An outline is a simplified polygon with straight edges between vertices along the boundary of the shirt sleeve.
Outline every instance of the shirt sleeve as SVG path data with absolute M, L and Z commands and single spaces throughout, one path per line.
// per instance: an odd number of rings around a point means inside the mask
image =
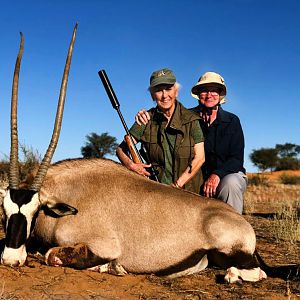
M 244 158 L 244 145 L 245 147 L 243 131 L 239 120 L 236 116 L 230 125 L 230 129 L 228 129 L 229 134 L 225 136 L 230 140 L 230 146 L 226 154 L 226 159 L 221 167 L 212 172 L 217 175 L 221 178 L 229 174 L 234 173 L 241 171 L 245 173 L 245 170 L 243 166 Z
M 146 126 L 144 125 L 140 125 L 135 122 L 132 126 L 129 131 L 132 136 L 134 137 L 137 142 L 139 142 L 140 141 L 143 134 Z
M 195 144 L 197 144 L 203 142 L 204 142 L 204 136 L 198 120 L 197 120 L 193 122 L 192 130 L 191 131 L 191 135 L 194 140 Z

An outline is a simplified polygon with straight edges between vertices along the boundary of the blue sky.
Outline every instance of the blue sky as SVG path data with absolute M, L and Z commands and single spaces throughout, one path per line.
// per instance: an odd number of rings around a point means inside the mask
M 167 66 L 173 70 L 182 86 L 179 99 L 186 107 L 196 106 L 197 102 L 190 94 L 191 87 L 205 71 L 216 71 L 224 76 L 228 89 L 227 102 L 223 108 L 239 115 L 244 131 L 246 144 L 245 153 L 245 167 L 250 172 L 257 171 L 248 158 L 252 150 L 287 143 L 300 144 L 299 99 L 300 73 L 300 0 L 244 0 L 186 1 L 164 0 L 159 1 L 131 0 L 70 1 L 54 0 L 50 1 L 0 1 L 0 8 L 0 131 L 0 160 L 9 154 L 10 141 L 9 122 L 11 88 L 14 65 L 19 46 L 19 31 L 23 32 L 25 40 L 19 87 L 19 142 L 38 150 L 43 156 L 51 137 L 61 79 L 67 51 L 74 25 L 78 21 L 78 28 L 69 80 L 62 131 L 53 161 L 81 156 L 80 149 L 85 143 L 87 134 L 94 132 L 99 134 L 106 132 L 116 137 L 119 143 L 123 139 L 124 131 L 116 112 L 111 106 L 97 73 L 101 68 L 106 70 L 121 105 L 121 110 L 129 127 L 133 122 L 135 113 L 141 108 L 149 108 L 154 105 L 147 91 L 151 71 Z

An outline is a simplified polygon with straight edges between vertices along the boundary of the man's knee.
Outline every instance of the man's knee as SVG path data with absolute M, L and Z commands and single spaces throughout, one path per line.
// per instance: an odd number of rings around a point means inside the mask
M 220 182 L 217 190 L 219 191 L 224 190 L 228 190 L 230 193 L 230 190 L 239 191 L 244 192 L 246 188 L 246 179 L 241 174 L 237 173 L 231 173 L 233 174 L 229 174 L 222 178 Z
M 240 213 L 242 213 L 243 207 L 243 195 L 246 189 L 246 180 L 243 174 L 235 173 L 227 175 L 220 181 L 220 183 L 217 189 L 217 198 L 227 203 L 233 207 Z

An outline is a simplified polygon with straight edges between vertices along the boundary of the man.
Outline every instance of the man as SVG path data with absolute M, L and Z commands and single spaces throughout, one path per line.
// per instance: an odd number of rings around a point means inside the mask
M 204 183 L 201 187 L 200 193 L 205 196 L 217 198 L 222 200 L 236 209 L 241 215 L 243 211 L 243 195 L 246 189 L 247 181 L 243 165 L 244 149 L 244 137 L 242 128 L 238 117 L 235 115 L 222 109 L 221 104 L 225 102 L 225 98 L 227 91 L 225 82 L 222 76 L 214 72 L 207 72 L 200 77 L 196 85 L 191 89 L 192 96 L 199 100 L 199 106 L 190 109 L 200 115 L 200 125 L 205 137 L 205 154 L 206 160 L 202 167 L 204 179 Z M 140 123 L 146 123 L 148 118 L 144 111 L 140 111 L 135 118 Z
M 183 188 L 190 191 L 198 193 L 202 180 L 202 176 L 201 167 L 205 159 L 204 150 L 203 134 L 199 124 L 200 116 L 184 107 L 177 99 L 179 86 L 177 82 L 174 73 L 170 70 L 165 68 L 153 72 L 150 78 L 150 84 L 149 91 L 153 100 L 156 102 L 156 106 L 147 112 L 149 119 L 146 125 L 139 125 L 136 123 L 131 127 L 130 132 L 136 142 L 141 142 L 147 152 L 149 157 L 149 161 L 158 173 L 158 178 L 161 183 L 169 184 L 179 188 Z M 146 176 L 150 175 L 146 169 L 147 165 L 140 163 L 135 163 L 129 158 L 127 146 L 124 141 L 118 148 L 116 153 L 121 162 L 129 169 L 139 174 Z

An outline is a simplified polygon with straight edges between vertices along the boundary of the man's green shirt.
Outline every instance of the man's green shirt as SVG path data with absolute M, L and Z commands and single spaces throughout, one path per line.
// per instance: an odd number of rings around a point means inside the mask
M 176 139 L 176 130 L 167 125 L 167 118 L 162 124 L 163 132 L 162 130 L 163 140 L 162 138 L 163 143 L 162 148 L 163 146 L 165 160 L 164 173 L 162 179 L 161 177 L 161 182 L 167 184 L 172 184 L 173 180 L 172 175 L 173 156 Z M 191 135 L 195 143 L 196 144 L 204 141 L 204 139 L 200 125 L 198 121 L 195 121 L 195 125 L 191 131 Z M 145 130 L 146 125 L 139 125 L 135 122 L 130 129 L 130 134 L 139 142 Z

